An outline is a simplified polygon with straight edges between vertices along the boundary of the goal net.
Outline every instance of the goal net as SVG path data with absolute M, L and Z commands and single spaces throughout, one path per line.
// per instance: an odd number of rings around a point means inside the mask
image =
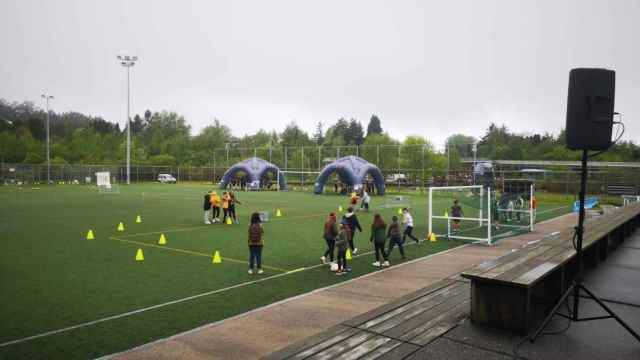
M 512 232 L 517 232 L 532 231 L 535 219 L 535 213 L 534 204 L 532 200 L 535 197 L 533 184 L 525 188 L 513 189 L 506 188 L 499 194 L 496 192 L 493 198 L 494 206 L 494 212 L 492 215 L 492 223 L 497 230 L 509 229 Z
M 639 202 L 640 202 L 640 196 L 632 195 L 622 195 L 623 201 L 623 206 L 625 206 Z
M 530 186 L 527 192 L 504 191 L 499 194 L 491 189 L 479 185 L 472 186 L 433 187 L 429 189 L 429 202 L 428 206 L 429 222 L 429 233 L 433 233 L 437 236 L 444 236 L 450 239 L 456 239 L 481 243 L 492 244 L 502 238 L 516 235 L 528 231 L 532 231 L 535 218 L 535 209 L 532 201 L 534 188 Z
M 110 172 L 96 172 L 96 182 L 99 193 L 106 193 L 119 194 L 120 190 L 117 181 L 116 177 L 111 177 Z
M 456 239 L 491 244 L 490 203 L 491 189 L 485 189 L 480 185 L 475 186 L 464 186 L 430 187 L 428 203 L 428 231 L 439 237 L 445 236 L 450 239 Z
M 308 191 L 313 190 L 314 185 L 318 176 L 321 173 L 317 171 L 279 171 L 277 175 L 276 183 L 278 187 L 278 191 L 280 191 L 280 179 L 282 176 L 286 180 L 287 186 L 289 190 L 302 191 Z

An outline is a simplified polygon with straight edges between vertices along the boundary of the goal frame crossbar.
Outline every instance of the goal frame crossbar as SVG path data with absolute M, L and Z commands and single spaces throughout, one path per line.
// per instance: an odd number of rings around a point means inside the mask
M 281 174 L 292 174 L 296 175 L 297 174 L 301 175 L 301 184 L 304 183 L 304 175 L 307 174 L 315 174 L 317 179 L 317 176 L 322 172 L 318 171 L 298 171 L 284 170 L 280 170 L 276 172 L 276 177 L 277 191 L 283 191 L 280 187 L 280 178 Z M 314 178 L 314 182 L 315 184 L 315 180 Z
M 494 237 L 492 233 L 492 229 L 495 224 L 503 227 L 527 229 L 533 232 L 535 217 L 535 211 L 532 200 L 534 196 L 534 185 L 530 185 L 529 209 L 506 209 L 498 208 L 494 210 L 497 212 L 505 212 L 529 214 L 529 223 L 526 225 L 520 225 L 497 223 L 497 219 L 492 219 L 492 189 L 479 185 L 469 185 L 465 186 L 456 186 L 434 187 L 429 187 L 429 196 L 427 208 L 428 220 L 428 230 L 429 234 L 434 233 L 433 223 L 433 219 L 447 220 L 447 234 L 434 234 L 437 235 L 444 235 L 451 239 L 469 240 L 490 245 L 494 243 Z M 436 215 L 433 214 L 433 195 L 434 191 L 469 190 L 475 190 L 479 190 L 480 196 L 479 217 L 469 217 L 465 216 L 459 217 Z M 478 229 L 486 225 L 486 237 L 476 237 L 466 236 L 451 232 L 451 220 L 478 221 Z M 486 203 L 486 215 L 485 213 L 485 201 Z M 500 234 L 495 237 L 499 238 Z

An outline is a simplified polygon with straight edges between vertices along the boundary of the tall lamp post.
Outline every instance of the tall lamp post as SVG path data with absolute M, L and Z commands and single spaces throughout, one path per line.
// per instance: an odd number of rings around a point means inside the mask
M 41 98 L 45 99 L 46 115 L 46 148 L 47 170 L 47 184 L 50 184 L 51 181 L 50 176 L 50 120 L 49 101 L 55 98 L 51 95 L 43 94 L 42 93 Z
M 130 122 L 130 68 L 134 66 L 136 61 L 138 60 L 137 56 L 118 55 L 117 58 L 121 65 L 126 68 L 127 72 L 127 115 L 126 120 L 127 138 L 126 161 L 126 176 L 127 184 L 130 184 L 130 163 L 131 145 Z

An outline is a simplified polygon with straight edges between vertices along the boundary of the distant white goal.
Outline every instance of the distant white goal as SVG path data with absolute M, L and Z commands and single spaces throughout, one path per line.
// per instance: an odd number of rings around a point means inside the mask
M 301 190 L 303 191 L 312 190 L 315 184 L 316 180 L 320 173 L 319 171 L 279 171 L 276 178 L 277 190 L 281 191 L 285 189 L 280 189 L 280 178 L 283 177 L 286 179 L 287 187 L 292 190 Z
M 119 194 L 120 190 L 116 178 L 111 176 L 110 172 L 96 172 L 96 182 L 99 194 L 100 193 L 108 194 L 106 193 L 115 194 Z

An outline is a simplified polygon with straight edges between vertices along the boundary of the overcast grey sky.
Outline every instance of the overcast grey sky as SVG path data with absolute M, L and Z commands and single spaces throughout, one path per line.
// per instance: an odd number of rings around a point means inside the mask
M 0 97 L 13 101 L 31 100 L 42 106 L 39 96 L 43 91 L 55 95 L 54 111 L 80 111 L 125 124 L 125 73 L 114 57 L 118 54 L 136 55 L 141 59 L 132 72 L 132 113 L 141 113 L 146 109 L 175 111 L 184 115 L 196 133 L 217 117 L 238 135 L 254 132 L 258 128 L 282 130 L 292 119 L 311 133 L 317 122 L 332 123 L 339 117 L 358 118 L 365 127 L 372 113 L 379 114 L 384 129 L 396 138 L 416 133 L 440 144 L 451 133 L 481 136 L 490 122 L 503 123 L 517 132 L 557 132 L 564 126 L 568 72 L 573 66 L 606 67 L 617 71 L 616 110 L 622 112 L 628 129 L 624 139 L 636 140 L 640 134 L 640 1 L 372 1 L 257 1 L 181 1 L 1 0 L 0 5 L 0 42 L 2 50 L 0 73 Z

